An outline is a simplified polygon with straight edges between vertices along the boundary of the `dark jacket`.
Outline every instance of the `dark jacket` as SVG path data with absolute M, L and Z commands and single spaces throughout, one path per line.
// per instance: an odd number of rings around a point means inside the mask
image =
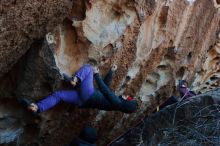
M 130 101 L 125 100 L 119 96 L 115 95 L 115 93 L 110 90 L 108 86 L 104 82 L 98 73 L 94 75 L 96 81 L 99 88 L 97 89 L 96 90 L 92 96 L 80 107 L 85 108 L 95 108 L 103 110 L 112 111 L 120 111 L 126 113 L 131 113 L 137 110 L 137 101 L 134 100 Z M 111 75 L 112 74 L 111 71 L 107 74 Z

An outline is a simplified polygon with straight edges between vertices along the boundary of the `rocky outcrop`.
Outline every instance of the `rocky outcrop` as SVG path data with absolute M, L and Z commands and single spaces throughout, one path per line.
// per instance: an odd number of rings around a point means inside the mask
M 128 131 L 123 135 L 111 143 L 110 146 L 128 146 L 146 145 L 150 146 L 161 145 L 176 145 L 180 146 L 185 145 L 219 145 L 219 124 L 215 121 L 219 121 L 219 107 L 220 99 L 219 101 L 220 92 L 220 88 L 216 89 L 208 92 L 194 97 L 189 100 L 182 101 L 168 107 L 156 113 L 149 116 L 142 120 L 133 128 Z
M 0 131 L 0 144 L 10 143 L 15 141 L 16 139 L 18 145 L 19 143 L 19 138 L 20 136 L 23 132 L 23 128 L 21 128 L 21 122 L 16 119 L 12 117 L 3 117 L 5 118 L 1 118 L 0 121 L 1 130 Z
M 13 65 L 17 62 L 20 57 L 26 53 L 30 46 L 34 41 L 34 39 L 38 39 L 44 36 L 48 32 L 53 30 L 65 17 L 68 13 L 71 7 L 72 2 L 69 0 L 54 0 L 52 1 L 48 0 L 44 1 L 40 0 L 29 0 L 25 1 L 19 0 L 20 1 L 12 0 L 4 0 L 0 2 L 0 11 L 1 15 L 0 22 L 1 29 L 0 38 L 0 76 L 9 71 Z
M 193 84 L 195 90 L 202 92 L 209 91 L 207 90 L 213 89 L 219 86 L 220 84 L 220 79 L 219 81 L 220 73 L 220 33 L 219 33 L 217 38 L 218 38 L 216 43 L 212 46 L 210 48 L 207 52 L 206 58 L 204 61 L 204 65 L 203 63 L 202 67 L 196 75 L 196 78 Z
M 27 143 L 28 134 L 31 130 L 31 138 L 27 144 L 36 144 L 50 146 L 62 145 L 69 142 L 73 136 L 78 134 L 84 123 L 91 121 L 100 134 L 98 145 L 105 145 L 119 135 L 135 124 L 142 118 L 153 111 L 157 105 L 172 95 L 179 96 L 175 89 L 179 78 L 180 80 L 186 71 L 190 71 L 187 77 L 188 84 L 192 84 L 192 88 L 198 92 L 205 92 L 218 86 L 219 82 L 219 53 L 218 48 L 219 40 L 218 36 L 219 32 L 219 11 L 216 5 L 217 1 L 203 0 L 190 1 L 186 0 L 137 0 L 77 0 L 73 2 L 71 13 L 62 21 L 63 17 L 67 12 L 68 5 L 70 1 L 51 2 L 52 6 L 44 4 L 37 7 L 39 12 L 45 13 L 42 18 L 43 24 L 34 22 L 42 17 L 36 17 L 32 22 L 32 17 L 26 21 L 27 25 L 23 25 L 22 29 L 15 30 L 30 33 L 31 37 L 19 37 L 19 34 L 9 38 L 18 37 L 23 43 L 19 43 L 10 39 L 4 42 L 13 45 L 12 50 L 20 50 L 15 57 L 11 52 L 9 57 L 7 52 L 3 53 L 3 57 L 7 61 L 1 60 L 2 74 L 6 72 L 10 67 L 5 68 L 8 62 L 14 64 L 20 56 L 30 49 L 17 63 L 10 72 L 4 75 L 0 82 L 0 94 L 2 102 L 9 103 L 2 106 L 2 110 L 1 117 L 6 117 L 3 113 L 7 111 L 8 115 L 15 117 L 19 120 L 24 118 L 24 133 L 20 143 Z M 63 85 L 60 79 L 60 74 L 64 72 L 72 74 L 83 64 L 89 61 L 97 62 L 103 75 L 105 74 L 112 64 L 118 64 L 118 69 L 111 88 L 115 90 L 117 94 L 132 94 L 139 102 L 139 109 L 136 113 L 129 115 L 116 112 L 107 112 L 95 110 L 82 110 L 66 104 L 61 104 L 55 108 L 41 115 L 41 119 L 30 118 L 29 114 L 16 105 L 16 99 L 24 96 L 36 101 L 46 96 L 55 90 L 69 88 L 68 85 Z M 43 12 L 44 8 L 48 6 L 52 12 L 48 11 Z M 46 33 L 45 39 L 37 39 Z M 9 11 L 8 7 L 4 7 L 4 12 Z M 58 22 L 63 24 L 54 27 Z M 8 27 L 4 32 L 10 32 Z M 59 6 L 56 10 L 52 9 Z M 58 13 L 59 17 L 54 15 Z M 30 7 L 35 7 L 34 4 Z

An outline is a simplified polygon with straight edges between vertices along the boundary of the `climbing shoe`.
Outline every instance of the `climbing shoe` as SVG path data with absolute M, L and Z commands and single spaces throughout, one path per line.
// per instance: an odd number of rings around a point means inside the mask
M 20 99 L 18 99 L 18 101 L 19 103 L 30 111 L 31 111 L 33 115 L 37 114 L 39 111 L 38 107 L 35 103 L 28 99 L 24 98 Z
M 20 98 L 22 99 L 18 99 L 18 102 L 23 106 L 27 108 L 27 107 L 31 105 L 31 103 L 34 103 L 30 100 L 25 98 Z

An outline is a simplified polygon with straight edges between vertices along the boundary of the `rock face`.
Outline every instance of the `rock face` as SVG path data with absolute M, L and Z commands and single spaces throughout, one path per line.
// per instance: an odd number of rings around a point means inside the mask
M 207 52 L 206 58 L 203 65 L 202 66 L 201 70 L 196 74 L 196 80 L 195 80 L 193 85 L 195 90 L 200 91 L 207 91 L 211 89 L 213 89 L 219 86 L 220 84 L 219 80 L 220 74 L 220 38 L 220 34 L 218 34 L 218 38 L 217 41 L 214 46 L 211 46 L 210 48 Z
M 72 2 L 69 0 L 54 0 L 52 1 L 48 0 L 44 1 L 40 0 L 29 0 L 25 1 L 21 0 L 18 1 L 14 0 L 4 0 L 0 2 L 0 11 L 1 15 L 0 22 L 1 29 L 0 40 L 0 63 L 1 61 L 0 68 L 0 76 L 9 71 L 11 68 L 25 52 L 29 49 L 31 44 L 32 44 L 34 39 L 42 38 L 46 33 L 51 31 L 62 21 L 69 11 L 71 7 L 70 8 Z
M 13 140 L 14 142 L 16 138 L 17 140 L 17 144 L 19 140 L 18 140 L 20 135 L 21 135 L 22 132 L 23 134 L 23 130 L 21 127 L 20 129 L 21 125 L 20 123 L 22 122 L 16 121 L 18 120 L 12 117 L 4 117 L 6 118 L 1 118 L 0 121 L 1 128 L 0 133 L 0 144 L 9 143 L 13 142 Z
M 135 128 L 131 129 L 124 135 L 119 138 L 109 145 L 112 146 L 128 146 L 146 145 L 150 146 L 161 145 L 176 145 L 180 146 L 185 145 L 219 145 L 219 126 L 217 121 L 219 121 L 219 111 L 220 105 L 219 107 L 220 99 L 219 101 L 220 92 L 220 88 L 216 89 L 208 92 L 194 97 L 189 100 L 186 100 L 170 106 L 163 110 L 149 116 L 142 120 Z
M 48 1 L 44 2 L 38 1 L 25 2 L 21 1 L 8 1 L 2 4 L 1 12 L 3 16 L 0 21 L 2 26 L 1 41 L 1 70 L 0 75 L 4 75 L 0 81 L 0 92 L 1 100 L 8 103 L 2 106 L 1 117 L 5 117 L 4 112 L 8 110 L 8 116 L 14 116 L 19 120 L 24 118 L 24 133 L 20 143 L 29 145 L 34 144 L 49 146 L 63 145 L 69 142 L 74 135 L 78 134 L 84 123 L 91 121 L 100 134 L 98 145 L 105 145 L 148 114 L 152 112 L 158 104 L 172 95 L 180 96 L 176 91 L 177 79 L 181 79 L 186 71 L 190 72 L 186 79 L 193 90 L 202 93 L 219 86 L 220 69 L 219 58 L 220 48 L 219 44 L 220 16 L 218 6 L 220 2 L 213 0 L 197 0 L 193 1 L 185 0 L 133 0 L 75 0 L 71 5 L 71 1 L 65 1 Z M 25 112 L 17 105 L 13 110 L 16 98 L 27 97 L 35 101 L 44 97 L 56 90 L 70 88 L 62 83 L 60 74 L 64 72 L 72 74 L 83 64 L 92 61 L 97 62 L 103 75 L 105 74 L 112 64 L 118 64 L 118 69 L 111 88 L 118 94 L 132 94 L 139 102 L 140 108 L 136 113 L 129 115 L 116 112 L 107 112 L 95 110 L 82 110 L 66 104 L 61 104 L 55 108 L 41 115 L 41 120 L 30 119 L 30 115 Z M 26 141 L 30 132 L 34 133 L 30 141 Z M 65 16 L 72 5 L 71 12 Z M 16 63 L 6 75 L 5 73 Z M 17 116 L 16 111 L 22 111 Z M 21 13 L 15 13 L 17 9 Z M 28 50 L 27 54 L 23 55 Z

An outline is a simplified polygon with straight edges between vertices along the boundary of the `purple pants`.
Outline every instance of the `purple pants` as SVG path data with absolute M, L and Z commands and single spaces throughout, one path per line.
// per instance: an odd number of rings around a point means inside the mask
M 62 90 L 54 92 L 53 94 L 38 102 L 37 105 L 39 109 L 39 112 L 42 112 L 47 110 L 53 107 L 59 103 L 59 102 L 63 101 L 71 104 L 80 106 L 83 103 L 91 97 L 91 96 L 94 92 L 95 91 L 93 83 L 93 73 L 92 69 L 90 65 L 84 65 L 76 72 L 75 76 L 76 76 L 81 79 L 80 89 L 78 90 Z

